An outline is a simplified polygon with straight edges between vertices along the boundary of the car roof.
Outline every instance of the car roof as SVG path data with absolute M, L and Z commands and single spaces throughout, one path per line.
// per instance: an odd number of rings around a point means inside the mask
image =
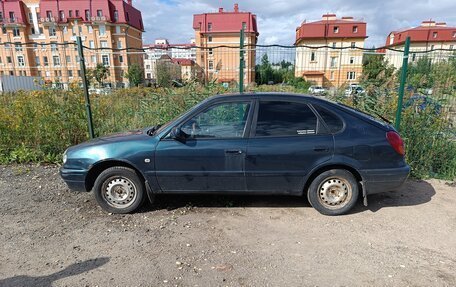
M 310 95 L 293 93 L 279 92 L 249 92 L 247 93 L 233 93 L 221 94 L 213 96 L 208 98 L 208 100 L 213 100 L 236 99 L 244 99 L 248 98 L 263 99 L 261 98 L 268 99 L 274 98 L 281 99 L 293 99 L 304 100 L 319 101 L 330 102 L 327 100 Z

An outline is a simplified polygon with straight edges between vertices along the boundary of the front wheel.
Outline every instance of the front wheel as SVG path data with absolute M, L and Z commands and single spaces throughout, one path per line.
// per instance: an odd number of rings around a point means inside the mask
M 102 172 L 95 181 L 93 190 L 96 200 L 101 207 L 108 212 L 120 214 L 129 213 L 135 211 L 143 203 L 145 191 L 144 183 L 133 169 L 125 167 L 116 166 L 107 169 Z
M 345 170 L 333 169 L 324 172 L 317 176 L 312 182 L 308 190 L 308 199 L 311 205 L 319 212 L 326 215 L 339 215 L 347 213 L 356 203 L 359 193 L 358 184 L 352 173 Z

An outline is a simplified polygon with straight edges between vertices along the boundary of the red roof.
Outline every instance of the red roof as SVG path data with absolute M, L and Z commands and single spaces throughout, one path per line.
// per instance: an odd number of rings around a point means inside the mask
M 386 42 L 386 46 L 394 46 L 404 44 L 407 37 L 411 37 L 411 42 L 419 43 L 436 42 L 456 42 L 456 27 L 448 27 L 444 22 L 436 23 L 430 20 L 428 21 L 423 21 L 421 25 L 417 27 L 406 29 L 399 31 L 392 31 L 387 37 Z
M 193 28 L 201 33 L 239 33 L 243 26 L 243 23 L 245 23 L 245 33 L 254 33 L 258 35 L 258 31 L 256 19 L 256 15 L 249 12 L 240 12 L 238 8 L 237 4 L 235 4 L 234 12 L 225 12 L 221 7 L 217 13 L 213 13 L 195 14 L 193 18 Z
M 174 58 L 173 57 L 172 62 L 182 66 L 192 66 L 196 63 L 194 61 L 190 59 L 180 58 Z
M 301 26 L 296 29 L 296 43 L 301 40 L 308 39 L 329 39 L 352 38 L 367 38 L 366 32 L 367 26 L 366 22 L 353 20 L 353 17 L 342 17 L 341 19 L 337 19 L 335 14 L 323 14 L 323 20 L 311 22 L 305 22 L 301 24 Z

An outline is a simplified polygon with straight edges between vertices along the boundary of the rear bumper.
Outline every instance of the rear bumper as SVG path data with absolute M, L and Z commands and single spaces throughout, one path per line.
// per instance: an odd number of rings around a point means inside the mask
M 85 179 L 87 172 L 86 170 L 65 169 L 64 167 L 60 168 L 60 175 L 70 190 L 77 191 L 87 191 L 86 188 L 85 183 Z
M 406 166 L 398 168 L 384 169 L 378 169 L 360 170 L 360 173 L 363 179 L 364 188 L 366 189 L 366 194 L 373 194 L 383 192 L 392 191 L 396 191 L 401 187 L 408 177 L 410 172 L 410 168 L 407 164 Z

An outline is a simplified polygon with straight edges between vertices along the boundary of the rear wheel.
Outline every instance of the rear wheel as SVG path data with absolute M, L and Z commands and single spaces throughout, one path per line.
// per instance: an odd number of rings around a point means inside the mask
M 117 166 L 106 169 L 102 172 L 95 181 L 93 190 L 94 190 L 95 197 L 99 205 L 105 210 L 112 213 L 118 213 L 120 214 L 133 212 L 141 205 L 144 199 L 145 189 L 144 184 L 140 178 L 134 170 L 130 168 Z
M 354 176 L 349 171 L 338 169 L 334 169 L 323 172 L 314 179 L 311 184 L 308 191 L 308 199 L 311 205 L 319 212 L 326 215 L 340 215 L 348 212 L 356 203 L 359 193 L 358 184 Z

